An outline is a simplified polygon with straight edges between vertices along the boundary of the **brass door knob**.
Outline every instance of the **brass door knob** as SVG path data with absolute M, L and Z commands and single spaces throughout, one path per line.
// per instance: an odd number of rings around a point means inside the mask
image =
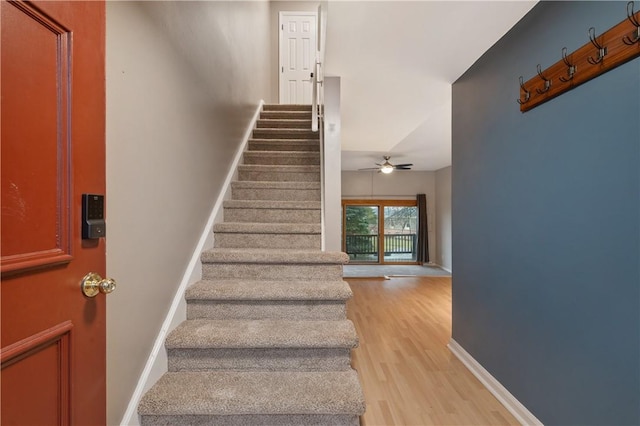
M 116 287 L 116 281 L 110 278 L 103 279 L 99 274 L 91 272 L 86 275 L 82 280 L 81 284 L 81 288 L 84 295 L 88 297 L 95 297 L 99 293 L 109 294 L 114 291 Z

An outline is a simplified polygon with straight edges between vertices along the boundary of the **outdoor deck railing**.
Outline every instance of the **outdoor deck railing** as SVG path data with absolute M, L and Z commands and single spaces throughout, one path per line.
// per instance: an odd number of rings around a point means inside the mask
M 396 254 L 415 254 L 417 250 L 417 234 L 390 234 L 384 236 L 384 256 Z M 369 255 L 378 253 L 379 235 L 352 234 L 346 236 L 346 253 L 350 255 Z

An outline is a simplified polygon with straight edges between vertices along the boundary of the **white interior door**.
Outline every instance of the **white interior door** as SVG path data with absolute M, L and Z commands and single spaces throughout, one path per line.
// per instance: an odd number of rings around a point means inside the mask
M 317 12 L 280 12 L 280 42 L 279 69 L 280 73 L 279 84 L 279 103 L 284 104 L 311 104 L 312 86 L 310 76 L 314 68 L 317 42 Z

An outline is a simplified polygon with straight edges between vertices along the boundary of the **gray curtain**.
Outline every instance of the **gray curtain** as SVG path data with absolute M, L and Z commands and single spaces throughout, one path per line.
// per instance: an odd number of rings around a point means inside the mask
M 425 194 L 417 194 L 418 220 L 417 257 L 417 261 L 424 264 L 429 262 L 428 231 L 427 212 L 427 200 Z

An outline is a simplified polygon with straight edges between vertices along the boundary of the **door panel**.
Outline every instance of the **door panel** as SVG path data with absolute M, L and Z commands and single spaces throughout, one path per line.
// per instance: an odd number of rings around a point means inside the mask
M 44 425 L 71 424 L 69 408 L 69 393 L 71 381 L 70 372 L 70 350 L 69 339 L 71 323 L 66 322 L 44 332 L 2 349 L 2 424 Z M 24 401 L 29 401 L 29 410 L 24 410 Z
M 310 104 L 312 95 L 312 82 L 310 76 L 315 64 L 317 38 L 316 19 L 315 13 L 291 12 L 281 12 L 280 19 L 281 40 L 280 45 L 280 104 Z
M 80 291 L 80 281 L 90 271 L 105 275 L 105 240 L 81 240 L 81 206 L 83 193 L 105 194 L 105 129 L 104 42 L 105 14 L 103 2 L 17 2 L 1 1 L 1 165 L 2 173 L 1 270 L 1 339 L 2 409 L 0 421 L 3 425 L 56 424 L 104 425 L 106 419 L 105 376 L 105 295 L 87 299 Z
M 372 263 L 379 263 L 379 206 L 348 205 L 345 208 L 345 221 L 343 229 L 345 230 L 345 246 L 344 250 L 349 256 L 351 262 Z
M 396 206 L 384 206 L 384 226 L 383 230 L 384 236 L 384 263 L 411 262 L 417 262 L 417 240 L 418 210 L 417 206 Z
M 70 107 L 69 89 L 70 71 L 67 47 L 69 32 L 48 17 L 32 7 L 19 3 L 11 4 L 2 2 L 2 40 L 12 41 L 2 43 L 2 189 L 2 272 L 13 271 L 70 260 L 69 211 L 69 167 L 68 156 L 70 143 L 67 118 Z M 25 149 L 24 141 L 29 141 L 30 149 Z M 35 118 L 37 126 L 30 125 Z

